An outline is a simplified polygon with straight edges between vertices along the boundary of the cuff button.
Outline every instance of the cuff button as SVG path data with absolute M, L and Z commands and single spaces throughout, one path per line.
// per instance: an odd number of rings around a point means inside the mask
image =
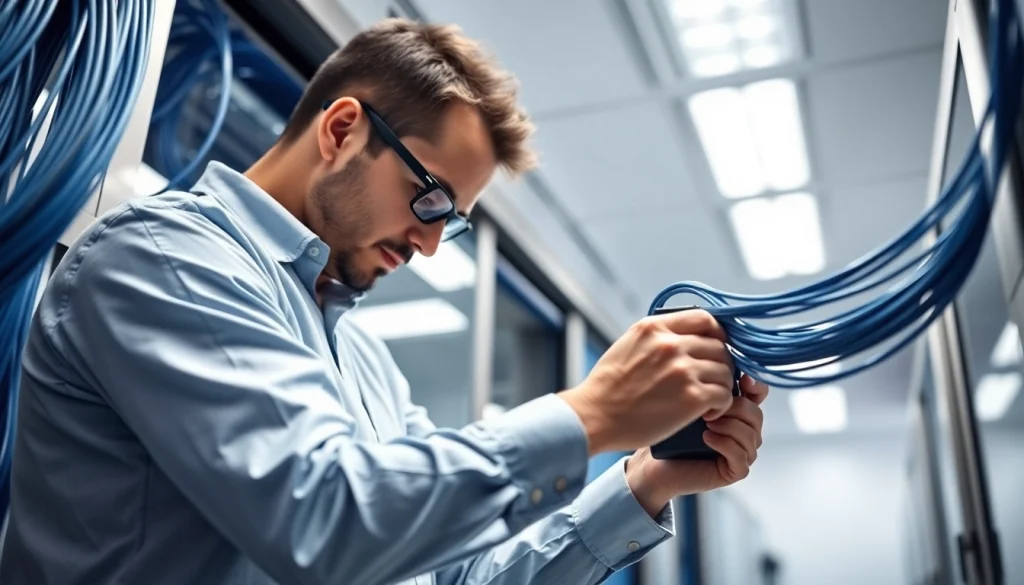
M 555 487 L 556 491 L 560 493 L 566 490 L 568 483 L 565 477 L 559 477 L 555 483 Z
M 637 552 L 640 548 L 640 547 L 639 543 L 635 541 L 631 541 L 627 546 L 628 551 L 632 553 L 633 552 Z
M 535 488 L 531 493 L 530 497 L 532 504 L 539 504 L 543 497 L 543 491 L 539 488 Z

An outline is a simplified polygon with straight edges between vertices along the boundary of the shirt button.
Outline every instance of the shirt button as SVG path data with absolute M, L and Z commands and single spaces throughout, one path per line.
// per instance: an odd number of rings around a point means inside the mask
M 543 497 L 543 493 L 541 489 L 535 488 L 531 494 L 531 502 L 534 504 L 539 504 Z
M 560 493 L 565 491 L 567 487 L 567 480 L 563 477 L 559 477 L 555 483 L 555 487 L 556 491 Z
M 308 252 L 311 257 L 318 257 L 320 253 L 320 251 L 319 247 L 314 246 L 310 248 Z
M 634 552 L 638 551 L 640 547 L 639 543 L 635 541 L 632 541 L 628 543 L 627 548 L 629 552 Z

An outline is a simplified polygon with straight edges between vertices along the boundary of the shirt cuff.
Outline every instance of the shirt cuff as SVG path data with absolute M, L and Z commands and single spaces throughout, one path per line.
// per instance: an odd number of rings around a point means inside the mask
M 497 441 L 499 451 L 509 467 L 513 481 L 523 490 L 524 497 L 515 504 L 517 516 L 527 525 L 572 501 L 585 486 L 588 464 L 588 444 L 585 430 L 574 410 L 561 398 L 554 394 L 547 394 L 508 411 L 504 414 L 483 424 Z
M 675 534 L 673 508 L 671 502 L 661 511 L 656 519 L 651 518 L 634 496 L 627 483 L 625 473 L 625 464 L 627 457 L 623 457 L 584 489 L 573 505 L 573 517 L 582 540 L 597 559 L 611 570 L 616 571 L 638 561 L 657 545 Z

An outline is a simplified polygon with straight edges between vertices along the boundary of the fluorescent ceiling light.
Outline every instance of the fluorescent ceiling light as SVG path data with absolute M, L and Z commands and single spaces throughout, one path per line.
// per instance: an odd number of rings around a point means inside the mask
M 699 58 L 693 62 L 692 68 L 696 75 L 703 77 L 711 77 L 729 74 L 739 70 L 742 64 L 739 58 L 735 55 L 731 53 L 723 53 L 725 54 L 712 55 Z
M 743 90 L 747 116 L 757 147 L 761 164 L 759 171 L 763 173 L 766 184 L 774 190 L 782 191 L 800 188 L 810 180 L 810 171 L 795 82 L 788 79 L 775 79 L 748 85 Z
M 758 15 L 735 22 L 735 29 L 736 35 L 744 39 L 753 40 L 758 40 L 770 36 L 778 27 L 778 22 L 776 18 L 764 15 Z
M 981 379 L 975 392 L 975 412 L 978 418 L 983 421 L 994 421 L 1004 416 L 1020 391 L 1022 383 L 1021 375 L 1016 372 L 997 374 L 988 374 Z
M 734 37 L 734 32 L 732 27 L 722 24 L 708 25 L 690 28 L 683 31 L 681 35 L 681 40 L 685 46 L 692 48 L 712 48 L 727 45 L 733 41 Z
M 437 290 L 441 292 L 449 292 L 473 286 L 476 279 L 476 267 L 474 262 L 464 250 L 453 242 L 446 242 L 441 244 L 433 256 L 428 258 L 418 254 L 413 256 L 408 265 L 417 275 Z
M 994 368 L 1006 368 L 1020 363 L 1022 359 L 1022 348 L 1017 325 L 1012 322 L 1008 322 L 1002 331 L 993 349 L 991 357 L 991 363 Z
M 793 390 L 789 392 L 789 402 L 794 421 L 801 432 L 811 434 L 837 432 L 847 428 L 847 405 L 845 393 L 841 387 L 829 385 L 814 389 Z
M 743 54 L 743 63 L 749 68 L 764 68 L 776 65 L 782 61 L 782 56 L 777 47 L 768 45 L 757 46 L 747 49 Z
M 460 332 L 468 329 L 469 321 L 467 316 L 445 300 L 437 298 L 362 307 L 351 311 L 351 318 L 359 325 L 383 339 L 389 340 Z
M 759 198 L 735 203 L 730 211 L 730 219 L 747 269 L 753 278 L 761 280 L 777 279 L 789 275 L 807 275 L 819 272 L 825 267 L 824 247 L 815 199 L 809 193 L 794 193 L 773 198 Z
M 799 26 L 791 6 L 792 0 L 731 0 L 728 4 L 721 0 L 664 0 L 682 57 L 692 75 L 698 77 L 714 77 L 732 74 L 744 68 L 758 68 L 774 66 L 795 59 L 800 51 Z
M 725 0 L 669 0 L 668 7 L 671 14 L 675 20 L 680 21 L 713 17 L 720 14 L 725 10 L 727 5 Z
M 726 198 L 745 198 L 762 193 L 768 189 L 784 191 L 800 188 L 810 181 L 810 170 L 796 86 L 791 79 L 774 79 L 738 88 L 720 88 L 694 94 L 688 102 L 690 112 L 719 190 Z
M 704 147 L 714 178 L 723 196 L 730 198 L 748 197 L 763 192 L 766 186 L 761 169 L 760 159 L 750 124 L 746 120 L 742 95 L 737 88 L 721 88 L 694 94 L 689 101 L 689 108 L 700 139 Z

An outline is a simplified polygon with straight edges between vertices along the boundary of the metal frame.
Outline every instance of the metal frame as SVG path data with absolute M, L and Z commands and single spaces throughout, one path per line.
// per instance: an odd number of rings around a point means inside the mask
M 950 435 L 963 518 L 964 533 L 957 536 L 961 559 L 961 578 L 969 585 L 1002 585 L 1000 549 L 994 539 L 994 531 L 973 409 L 956 304 L 949 307 L 927 334 L 937 401 L 950 413 Z M 949 4 L 939 94 L 938 109 L 931 160 L 928 193 L 928 203 L 934 202 L 942 189 L 946 166 L 957 161 L 947 161 L 947 150 L 960 67 L 962 66 L 976 127 L 989 97 L 989 84 L 986 46 L 987 36 L 985 0 L 950 0 Z M 1013 320 L 1020 326 L 1024 312 L 1024 299 L 1019 292 L 1024 260 L 1024 224 L 1021 220 L 1021 162 L 1019 149 L 1015 146 L 1007 162 L 1008 167 L 1000 183 L 993 218 L 992 230 L 998 252 L 1004 287 Z M 933 232 L 926 243 L 933 243 L 936 236 Z M 1019 125 L 1015 136 L 1021 136 Z
M 481 420 L 485 405 L 491 401 L 493 382 L 493 354 L 495 326 L 497 242 L 498 234 L 495 225 L 486 219 L 477 223 L 476 234 L 476 282 L 474 296 L 471 403 L 472 407 L 472 420 Z

